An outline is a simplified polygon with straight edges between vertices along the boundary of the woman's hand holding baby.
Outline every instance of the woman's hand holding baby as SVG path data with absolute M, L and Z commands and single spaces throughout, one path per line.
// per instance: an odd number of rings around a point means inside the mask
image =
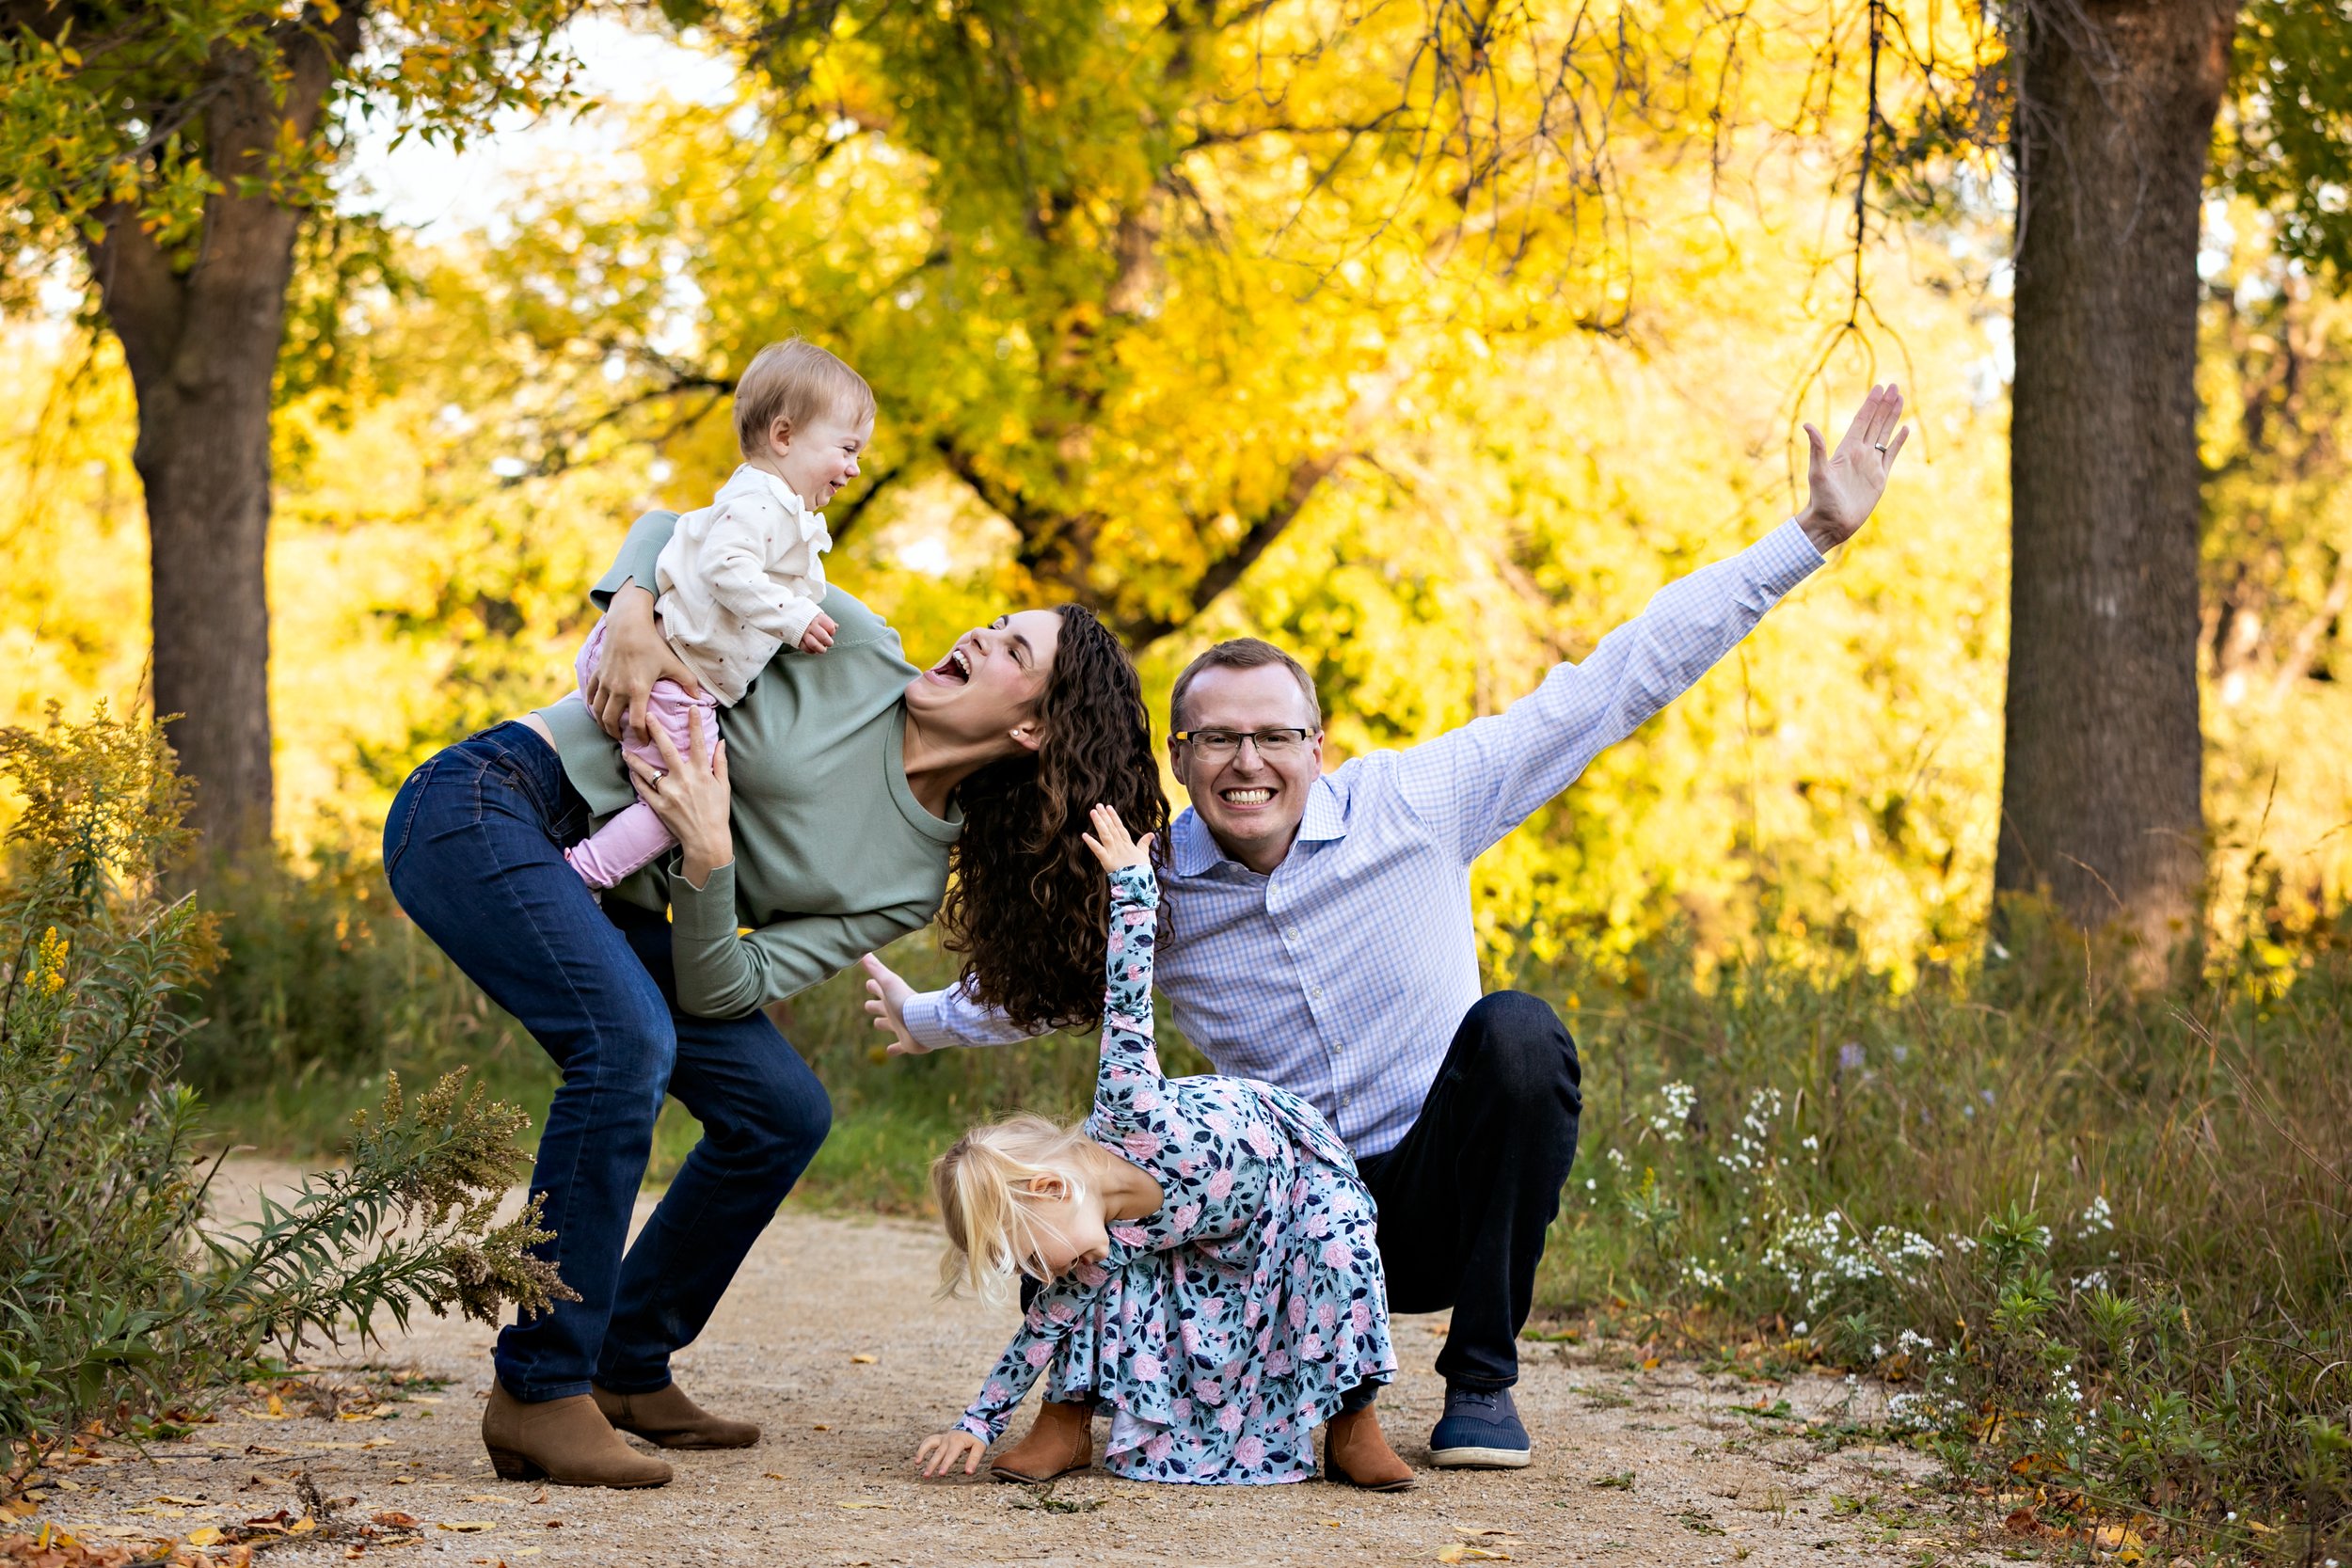
M 703 694 L 698 681 L 663 637 L 654 610 L 656 595 L 632 581 L 614 592 L 606 618 L 605 642 L 597 666 L 590 673 L 582 695 L 601 726 L 616 741 L 647 733 L 649 691 L 657 681 L 667 678 L 696 697 Z
M 659 768 L 634 754 L 624 753 L 640 799 L 646 802 L 681 847 L 683 877 L 697 890 L 707 885 L 711 871 L 733 861 L 730 813 L 731 800 L 724 746 L 716 736 L 706 732 L 704 711 L 698 708 L 689 714 L 690 762 L 659 725 L 650 734 L 663 760 Z
M 966 1476 L 976 1474 L 978 1463 L 987 1451 L 988 1444 L 961 1428 L 928 1436 L 919 1446 L 915 1457 L 921 1473 L 928 1478 L 950 1474 L 960 1460 Z
M 1082 832 L 1082 837 L 1107 873 L 1129 867 L 1149 865 L 1154 834 L 1147 834 L 1139 843 L 1132 839 L 1115 809 L 1099 803 L 1090 812 L 1093 832 Z

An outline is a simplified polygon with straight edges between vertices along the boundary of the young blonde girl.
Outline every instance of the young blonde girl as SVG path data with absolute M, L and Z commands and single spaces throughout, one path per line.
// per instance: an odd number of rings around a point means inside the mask
M 1026 1116 L 972 1131 L 934 1164 L 933 1180 L 950 1245 L 943 1269 L 948 1282 L 1001 1296 L 1019 1274 L 1044 1280 L 1002 1360 L 955 1428 L 925 1439 L 915 1456 L 926 1476 L 974 1470 L 1031 1384 L 1043 1374 L 1050 1401 L 1097 1400 L 1113 1414 L 1106 1467 L 1129 1479 L 1194 1483 L 1268 1483 L 1314 1475 L 1313 1428 L 1329 1424 L 1327 1463 L 1335 1479 L 1386 1490 L 1412 1485 L 1412 1475 L 1382 1439 L 1370 1402 L 1395 1370 L 1371 1200 L 1344 1147 L 1316 1110 L 1266 1083 L 1225 1077 L 1165 1078 L 1152 1049 L 1152 972 L 1157 886 L 1149 863 L 1150 836 L 1135 844 L 1115 813 L 1098 805 L 1087 841 L 1112 879 L 1105 1009 L 1094 1111 L 1078 1129 Z

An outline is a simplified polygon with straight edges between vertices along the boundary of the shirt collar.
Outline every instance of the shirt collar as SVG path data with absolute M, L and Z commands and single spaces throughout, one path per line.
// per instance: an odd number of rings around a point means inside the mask
M 1178 876 L 1200 877 L 1220 862 L 1230 861 L 1196 811 L 1188 806 L 1178 817 L 1171 832 L 1170 867 Z M 1337 792 L 1326 776 L 1313 780 L 1295 842 L 1322 842 L 1345 837 L 1345 815 Z
M 739 466 L 723 489 L 723 493 L 754 490 L 767 494 L 784 507 L 788 515 L 799 516 L 806 512 L 805 504 L 791 487 L 774 475 L 749 463 Z

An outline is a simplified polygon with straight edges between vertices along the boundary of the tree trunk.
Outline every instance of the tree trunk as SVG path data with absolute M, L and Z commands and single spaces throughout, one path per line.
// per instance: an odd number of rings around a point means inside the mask
M 167 249 L 144 229 L 135 205 L 103 209 L 103 234 L 90 257 L 107 320 L 121 343 L 136 397 L 140 425 L 133 457 L 144 485 L 150 522 L 153 689 L 156 712 L 179 716 L 167 728 L 182 771 L 197 784 L 190 820 L 209 851 L 234 855 L 269 843 L 273 800 L 265 560 L 270 508 L 272 389 L 302 212 L 269 190 L 270 157 L 285 126 L 303 141 L 315 133 L 337 58 L 356 42 L 359 5 L 348 7 L 332 30 L 289 29 L 278 92 L 248 56 L 226 57 L 203 122 L 203 160 L 219 187 L 205 202 L 202 229 L 190 249 Z
M 2226 84 L 2237 0 L 2027 0 L 2015 58 L 2020 217 L 2015 309 L 2017 365 L 2013 397 L 2011 627 L 1996 893 L 2042 895 L 2084 930 L 2116 927 L 2133 941 L 2142 976 L 2160 975 L 2175 947 L 2199 936 L 2204 858 L 2197 652 L 2200 492 L 2195 432 L 2199 214 L 2214 119 Z

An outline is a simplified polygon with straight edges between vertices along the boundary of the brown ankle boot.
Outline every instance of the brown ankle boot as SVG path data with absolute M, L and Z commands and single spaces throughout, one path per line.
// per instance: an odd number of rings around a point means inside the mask
M 585 1394 L 530 1403 L 516 1399 L 495 1381 L 482 1420 L 482 1436 L 499 1477 L 512 1481 L 548 1480 L 557 1484 L 628 1488 L 662 1485 L 673 1478 L 667 1463 L 630 1449 Z
M 621 1394 L 592 1385 L 592 1394 L 598 1409 L 615 1429 L 632 1433 L 664 1449 L 739 1449 L 755 1445 L 761 1431 L 755 1423 L 722 1418 L 702 1410 L 674 1383 L 651 1393 Z
M 1374 1407 L 1368 1406 L 1357 1412 L 1338 1414 L 1327 1423 L 1325 1454 L 1326 1477 L 1366 1490 L 1392 1492 L 1413 1489 L 1418 1482 L 1413 1471 L 1391 1449 L 1381 1431 Z
M 998 1480 L 1026 1483 L 1041 1483 L 1090 1466 L 1093 1455 L 1091 1402 L 1066 1403 L 1044 1402 L 1027 1435 L 992 1463 L 991 1473 Z

